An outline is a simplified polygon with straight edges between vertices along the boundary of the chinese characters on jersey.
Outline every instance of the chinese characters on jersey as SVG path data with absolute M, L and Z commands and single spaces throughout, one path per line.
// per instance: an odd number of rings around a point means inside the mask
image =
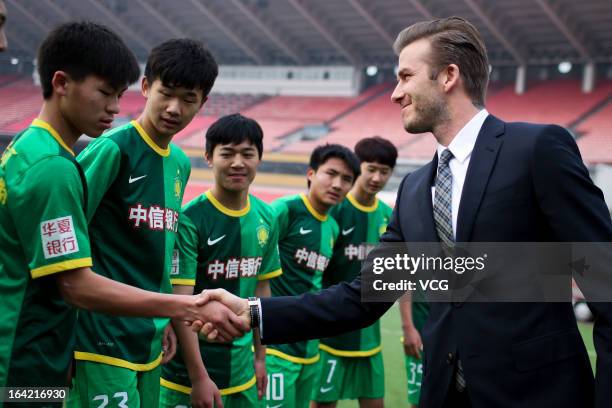
M 45 259 L 52 258 L 77 252 L 79 251 L 79 247 L 75 231 L 74 231 L 72 215 L 43 221 L 40 225 L 41 240 Z
M 210 262 L 207 267 L 207 274 L 211 277 L 212 281 L 216 281 L 223 276 L 226 280 L 237 279 L 241 277 L 253 277 L 257 275 L 262 263 L 262 256 L 257 257 L 253 257 L 231 258 L 227 260 L 215 260 Z
M 306 247 L 296 249 L 295 255 L 294 253 L 294 258 L 297 264 L 305 264 L 306 267 L 313 270 L 325 271 L 329 263 L 329 258 L 314 251 L 309 251 Z
M 157 205 L 150 206 L 149 208 L 143 207 L 142 204 L 138 204 L 129 208 L 129 215 L 128 219 L 133 223 L 134 227 L 139 228 L 145 224 L 152 230 L 161 230 L 165 229 L 170 231 L 177 232 L 179 212 L 168 208 L 163 208 Z

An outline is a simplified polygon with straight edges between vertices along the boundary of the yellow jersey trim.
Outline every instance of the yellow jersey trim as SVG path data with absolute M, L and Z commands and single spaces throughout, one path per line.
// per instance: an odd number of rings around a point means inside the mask
M 322 221 L 326 221 L 328 217 L 327 214 L 322 214 L 315 210 L 312 206 L 307 196 L 303 193 L 301 193 L 300 196 L 301 197 L 303 202 L 307 209 L 317 220 Z
M 273 271 L 265 274 L 259 275 L 257 278 L 259 281 L 271 279 L 279 276 L 282 275 L 283 272 L 281 268 L 278 269 Z
M 250 197 L 247 196 L 247 203 L 244 209 L 238 210 L 233 210 L 226 207 L 222 204 L 215 198 L 210 190 L 207 190 L 204 194 L 211 202 L 215 208 L 224 214 L 233 217 L 240 217 L 246 215 L 250 210 Z
M 31 270 L 30 272 L 32 279 L 38 278 L 52 274 L 69 270 L 85 267 L 90 267 L 94 264 L 91 257 L 86 257 L 88 258 L 83 258 L 64 261 L 36 268 Z
M 365 351 L 352 351 L 338 350 L 323 344 L 320 344 L 319 347 L 320 349 L 329 353 L 336 356 L 345 357 L 369 357 L 374 355 L 378 353 L 382 350 L 382 346 L 379 346 L 373 349 Z
M 374 212 L 378 208 L 379 202 L 378 198 L 375 198 L 375 202 L 373 205 L 369 206 L 365 206 L 359 203 L 355 197 L 350 193 L 348 193 L 346 197 L 353 206 L 359 210 L 363 212 Z
M 222 396 L 236 393 L 244 391 L 250 388 L 254 385 L 256 384 L 256 376 L 254 375 L 250 380 L 245 383 L 244 384 L 219 390 Z
M 303 364 L 307 365 L 316 363 L 320 358 L 320 353 L 310 358 L 304 358 L 292 356 L 275 349 L 268 348 L 266 350 L 266 354 L 276 356 L 278 357 L 294 363 Z
M 183 393 L 184 394 L 190 395 L 193 388 L 179 384 L 174 383 L 167 380 L 162 377 L 160 377 L 160 385 L 166 388 Z
M 238 393 L 246 390 L 250 388 L 256 384 L 256 376 L 253 376 L 250 380 L 245 383 L 240 385 L 219 390 L 221 396 L 223 396 Z M 186 394 L 191 394 L 192 388 L 190 387 L 174 383 L 165 379 L 162 376 L 160 379 L 160 385 L 172 390 L 180 392 Z
M 60 146 L 69 152 L 74 156 L 76 155 L 73 150 L 66 145 L 64 141 L 56 130 L 47 122 L 37 118 L 32 121 L 31 126 L 38 127 L 43 129 L 50 133 L 53 138 L 60 144 Z
M 174 279 L 171 279 L 171 284 L 175 285 L 194 286 L 195 286 L 196 282 L 196 280 L 194 279 L 183 279 L 178 278 Z
M 77 360 L 81 360 L 94 362 L 126 368 L 135 371 L 151 371 L 161 364 L 162 357 L 163 352 L 153 361 L 144 364 L 134 363 L 122 359 L 93 353 L 74 351 L 74 358 Z
M 150 147 L 158 154 L 163 157 L 166 157 L 170 155 L 170 146 L 164 149 L 157 145 L 151 138 L 144 129 L 136 120 L 132 120 L 130 123 L 134 126 L 141 137 L 149 147 Z

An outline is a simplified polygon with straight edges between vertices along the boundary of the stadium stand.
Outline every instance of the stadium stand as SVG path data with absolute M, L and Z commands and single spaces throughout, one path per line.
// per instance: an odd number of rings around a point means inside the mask
M 204 116 L 200 115 L 195 117 L 187 127 L 173 137 L 173 141 L 184 147 L 191 147 L 202 148 L 204 145 L 204 140 L 205 130 L 218 118 L 215 116 Z
M 0 87 L 2 87 L 10 84 L 20 79 L 22 75 L 17 75 L 3 74 L 5 75 L 0 75 Z
M 262 95 L 242 94 L 226 94 L 212 93 L 209 97 L 202 111 L 203 115 L 220 117 L 229 114 L 243 111 L 254 105 L 266 100 L 266 96 Z
M 5 128 L 13 123 L 17 122 L 36 114 L 40 109 L 42 100 L 40 88 L 32 84 L 31 80 L 27 79 L 19 79 L 21 80 L 12 81 L 7 85 L 0 87 L 0 99 L 2 107 L 2 114 L 0 117 L 0 130 L 5 130 Z
M 189 126 L 176 136 L 175 141 L 185 147 L 202 148 L 206 129 L 220 116 L 238 111 L 257 120 L 263 128 L 266 139 L 266 150 L 286 153 L 307 154 L 316 146 L 322 143 L 339 143 L 352 147 L 359 139 L 376 134 L 383 135 L 393 141 L 399 147 L 400 157 L 417 160 L 428 160 L 435 148 L 434 139 L 428 135 L 408 135 L 403 128 L 397 105 L 389 102 L 393 83 L 385 83 L 370 87 L 356 97 L 267 96 L 246 94 L 212 94 L 201 113 Z M 606 141 L 612 126 L 612 108 L 609 99 L 612 95 L 612 80 L 600 81 L 592 93 L 582 93 L 579 80 L 552 80 L 532 83 L 523 95 L 517 95 L 512 84 L 494 83 L 490 86 L 487 107 L 491 113 L 507 121 L 519 120 L 543 123 L 555 123 L 569 128 L 577 134 L 585 160 L 590 163 L 612 162 L 612 150 Z M 0 87 L 0 100 L 3 106 L 3 114 L 0 118 L 0 133 L 14 134 L 23 129 L 36 117 L 41 105 L 40 88 L 32 84 L 30 79 L 23 79 L 13 76 L 0 76 L 0 82 L 9 83 Z M 128 120 L 136 117 L 144 107 L 145 100 L 138 91 L 128 91 L 121 100 L 121 117 Z M 325 127 L 322 137 L 305 140 L 298 134 L 303 128 L 312 125 Z
M 581 91 L 580 81 L 575 80 L 552 80 L 533 83 L 528 86 L 527 91 L 522 95 L 515 94 L 513 86 L 507 86 L 491 95 L 487 101 L 487 108 L 493 114 L 507 121 L 520 121 L 540 123 L 555 123 L 565 126 L 570 126 L 612 93 L 612 81 L 602 81 L 598 83 L 593 92 L 586 94 Z
M 313 97 L 279 96 L 270 98 L 242 112 L 246 116 L 251 117 L 258 121 L 262 127 L 266 140 L 266 150 L 275 151 L 282 148 L 285 142 L 282 138 L 301 129 L 305 126 L 313 124 L 325 125 L 339 116 L 347 113 L 365 103 L 379 93 L 387 91 L 388 83 L 369 88 L 356 97 Z M 291 149 L 290 151 L 300 152 L 300 150 Z
M 145 103 L 145 99 L 142 94 L 138 91 L 129 91 L 125 92 L 120 102 L 120 115 L 129 118 L 133 118 L 137 117 L 144 107 Z
M 591 163 L 612 163 L 612 93 L 606 104 L 599 110 L 583 122 L 578 127 L 578 132 L 585 135 L 580 137 L 577 142 L 581 152 L 584 161 Z

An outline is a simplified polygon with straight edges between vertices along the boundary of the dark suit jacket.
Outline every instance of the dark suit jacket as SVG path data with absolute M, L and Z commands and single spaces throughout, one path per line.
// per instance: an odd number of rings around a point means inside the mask
M 580 336 L 571 303 L 468 303 L 432 303 L 430 318 L 423 331 L 425 369 L 421 392 L 421 408 L 441 407 L 452 379 L 456 356 L 460 355 L 472 405 L 476 408 L 505 407 L 612 407 L 612 311 L 609 304 L 596 304 L 595 342 L 598 358 L 596 384 L 593 378 L 588 356 Z M 601 192 L 591 181 L 575 142 L 569 133 L 559 126 L 504 122 L 490 115 L 484 123 L 473 150 L 460 202 L 456 242 L 612 242 L 612 223 Z M 318 293 L 292 297 L 262 299 L 264 342 L 275 343 L 325 337 L 369 325 L 381 316 L 392 304 L 360 303 L 360 279 L 348 284 L 341 284 Z M 437 160 L 435 156 L 433 161 L 405 177 L 399 189 L 392 219 L 381 241 L 431 242 L 438 240 L 432 214 L 431 187 L 436 174 Z

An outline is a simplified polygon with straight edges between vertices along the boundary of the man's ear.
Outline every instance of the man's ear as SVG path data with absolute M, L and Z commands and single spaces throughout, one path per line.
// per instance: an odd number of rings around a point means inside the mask
M 147 98 L 150 90 L 150 86 L 146 78 L 146 77 L 143 76 L 141 83 L 141 92 L 144 97 Z
M 312 178 L 313 178 L 316 172 L 315 170 L 310 167 L 308 167 L 306 175 L 308 181 L 311 182 L 312 182 Z
M 53 75 L 51 83 L 53 89 L 53 93 L 64 97 L 67 93 L 67 89 L 71 80 L 70 76 L 66 72 L 62 71 L 56 71 Z
M 445 93 L 448 92 L 459 84 L 460 80 L 460 72 L 459 67 L 455 64 L 449 64 L 440 74 L 440 76 Z
M 207 160 L 208 167 L 212 168 L 212 155 L 209 155 L 208 151 L 205 151 L 204 155 L 206 162 Z

